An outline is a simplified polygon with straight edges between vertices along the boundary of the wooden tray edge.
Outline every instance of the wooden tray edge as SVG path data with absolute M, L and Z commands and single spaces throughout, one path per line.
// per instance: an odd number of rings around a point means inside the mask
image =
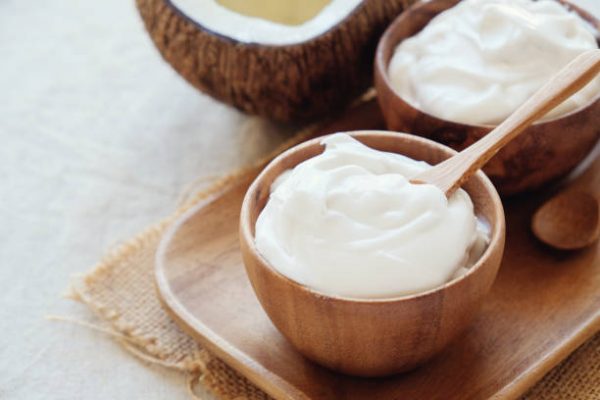
M 600 331 L 600 310 L 586 322 L 585 327 L 569 337 L 548 356 L 541 359 L 509 384 L 500 389 L 500 390 L 490 398 L 496 400 L 515 400 L 523 395 L 537 383 L 548 373 L 557 366 L 569 356 L 578 348 Z
M 154 281 L 158 298 L 163 308 L 183 331 L 243 376 L 276 399 L 310 399 L 305 394 L 250 359 L 224 341 L 207 326 L 198 322 L 181 304 L 172 293 L 160 266 L 162 265 L 168 243 L 182 225 L 197 212 L 204 207 L 217 199 L 224 193 L 244 183 L 238 182 L 210 196 L 188 210 L 180 216 L 168 227 L 160 241 L 155 257 Z

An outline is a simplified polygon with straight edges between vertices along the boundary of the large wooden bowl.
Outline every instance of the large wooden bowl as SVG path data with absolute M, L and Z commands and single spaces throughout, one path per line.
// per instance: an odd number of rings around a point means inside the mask
M 561 117 L 535 124 L 505 147 L 487 164 L 484 170 L 494 183 L 501 194 L 508 195 L 536 188 L 550 181 L 555 180 L 567 174 L 588 154 L 600 136 L 600 92 L 598 97 L 589 104 Z M 388 66 L 396 46 L 403 40 L 418 33 L 436 15 L 457 4 L 460 0 L 432 0 L 426 3 L 421 2 L 410 8 L 392 23 L 380 40 L 375 59 L 375 84 L 379 101 L 387 126 L 391 130 L 407 132 L 429 138 L 458 150 L 462 150 L 485 135 L 494 128 L 493 126 L 473 125 L 453 122 L 435 117 L 422 110 L 417 109 L 401 98 L 392 88 L 387 76 Z M 600 22 L 590 14 L 563 1 L 566 6 L 572 9 L 593 25 L 600 29 Z
M 257 297 L 273 323 L 301 354 L 312 360 L 329 368 L 349 374 L 363 376 L 381 376 L 408 370 L 422 363 L 440 351 L 464 330 L 494 281 L 503 254 L 505 231 L 503 208 L 497 192 L 486 176 L 480 171 L 468 181 L 464 188 L 470 195 L 474 203 L 476 213 L 491 225 L 491 242 L 482 257 L 464 276 L 433 290 L 414 295 L 385 299 L 353 299 L 329 296 L 292 281 L 275 270 L 257 251 L 254 239 L 254 229 L 257 218 L 268 200 L 272 181 L 284 171 L 322 152 L 321 139 L 315 139 L 288 150 L 272 161 L 251 185 L 243 201 L 240 224 L 241 249 L 247 273 Z M 372 148 L 399 153 L 435 164 L 455 153 L 449 148 L 429 140 L 410 135 L 379 131 L 352 132 L 355 138 Z

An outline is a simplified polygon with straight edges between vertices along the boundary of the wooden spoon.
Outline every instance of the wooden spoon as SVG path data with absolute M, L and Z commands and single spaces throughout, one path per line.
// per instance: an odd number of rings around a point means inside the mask
M 435 185 L 445 192 L 448 197 L 479 169 L 503 147 L 538 119 L 542 117 L 582 88 L 600 72 L 600 49 L 588 51 L 580 55 L 565 67 L 503 122 L 484 137 L 456 155 L 426 171 L 415 176 L 411 181 L 415 183 L 427 183 Z
M 600 237 L 600 155 L 585 173 L 575 180 L 567 189 L 555 196 L 545 203 L 537 210 L 532 219 L 532 229 L 537 238 L 549 245 L 558 249 L 569 250 L 579 249 L 590 245 Z

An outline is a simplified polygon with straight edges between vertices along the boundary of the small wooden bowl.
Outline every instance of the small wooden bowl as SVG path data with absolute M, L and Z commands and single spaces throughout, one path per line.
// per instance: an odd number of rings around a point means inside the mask
M 255 246 L 254 233 L 256 220 L 269 198 L 271 184 L 282 172 L 322 152 L 321 137 L 291 148 L 272 161 L 253 182 L 244 198 L 240 220 L 240 234 L 241 248 L 246 270 L 257 297 L 273 323 L 298 351 L 311 360 L 337 371 L 357 376 L 381 376 L 409 370 L 422 363 L 437 353 L 465 329 L 494 281 L 502 257 L 505 237 L 505 224 L 502 204 L 494 187 L 486 176 L 480 171 L 463 186 L 473 200 L 476 213 L 491 225 L 491 241 L 485 253 L 467 274 L 438 288 L 414 295 L 383 299 L 354 299 L 331 296 L 313 290 L 295 282 L 276 271 L 259 253 Z M 455 154 L 453 150 L 429 140 L 410 135 L 381 131 L 360 131 L 351 133 L 354 138 L 375 149 L 399 153 L 435 164 Z
M 489 161 L 484 170 L 494 183 L 501 194 L 508 195 L 537 188 L 548 182 L 566 175 L 586 156 L 600 137 L 600 95 L 589 104 L 557 118 L 532 125 L 522 134 L 506 146 L 493 158 Z M 457 4 L 460 0 L 432 0 L 426 3 L 421 2 L 408 9 L 390 25 L 380 40 L 375 59 L 375 86 L 377 90 L 378 98 L 387 126 L 390 130 L 408 132 L 425 137 L 447 145 L 457 150 L 462 150 L 481 138 L 494 128 L 493 126 L 463 124 L 441 119 L 415 108 L 400 97 L 393 89 L 388 79 L 387 73 L 390 60 L 398 43 L 422 30 L 436 15 Z M 588 13 L 564 1 L 560 1 L 567 7 L 573 10 L 600 30 L 600 21 Z

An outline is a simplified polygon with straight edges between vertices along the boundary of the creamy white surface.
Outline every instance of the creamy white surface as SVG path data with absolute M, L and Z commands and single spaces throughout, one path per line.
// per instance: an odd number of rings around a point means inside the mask
M 293 280 L 327 294 L 356 298 L 380 298 L 414 293 L 434 288 L 450 280 L 458 270 L 469 262 L 469 251 L 478 238 L 485 240 L 485 235 L 479 230 L 472 203 L 467 193 L 460 189 L 448 200 L 443 192 L 433 185 L 412 185 L 407 178 L 430 167 L 424 162 L 416 161 L 401 155 L 374 150 L 345 134 L 338 134 L 324 139 L 325 151 L 282 174 L 273 184 L 271 196 L 256 222 L 255 237 L 257 249 L 275 269 Z
M 401 97 L 417 108 L 443 119 L 470 124 L 496 124 L 502 121 L 572 59 L 586 50 L 597 48 L 596 32 L 588 23 L 553 0 L 466 0 L 435 17 L 420 33 L 402 42 L 396 49 L 389 66 L 391 84 Z M 600 77 L 544 117 L 550 119 L 567 113 L 589 103 L 600 94 Z
M 318 13 L 315 17 L 300 25 L 295 26 L 285 25 L 259 18 L 244 15 L 233 11 L 219 4 L 213 0 L 171 0 L 171 3 L 189 17 L 201 25 L 218 34 L 246 43 L 257 43 L 275 45 L 283 45 L 304 42 L 325 32 L 348 15 L 359 5 L 362 0 L 333 0 Z

